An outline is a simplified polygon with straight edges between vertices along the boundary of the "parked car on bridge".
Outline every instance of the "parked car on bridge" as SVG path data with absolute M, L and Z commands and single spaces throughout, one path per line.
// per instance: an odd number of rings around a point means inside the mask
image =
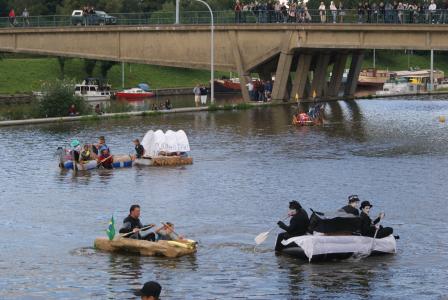
M 92 14 L 85 16 L 83 15 L 83 11 L 81 10 L 74 10 L 72 13 L 71 20 L 73 25 L 77 26 L 86 25 L 98 25 L 102 26 L 107 25 L 113 25 L 117 24 L 117 18 L 113 16 L 108 15 L 106 12 L 102 11 L 96 11 Z

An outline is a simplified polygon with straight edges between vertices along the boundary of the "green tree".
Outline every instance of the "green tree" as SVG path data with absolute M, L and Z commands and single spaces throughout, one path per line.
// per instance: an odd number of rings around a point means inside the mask
M 65 66 L 66 62 L 71 58 L 63 57 L 57 57 L 58 63 L 60 70 L 60 75 L 61 79 L 64 79 L 65 73 Z
M 113 66 L 117 64 L 117 62 L 113 61 L 101 61 L 100 66 L 101 74 L 102 78 L 106 79 L 109 71 Z

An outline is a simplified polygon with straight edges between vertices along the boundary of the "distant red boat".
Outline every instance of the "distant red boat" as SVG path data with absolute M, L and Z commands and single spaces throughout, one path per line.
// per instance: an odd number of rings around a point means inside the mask
M 119 98 L 123 98 L 127 100 L 139 100 L 141 99 L 154 97 L 156 95 L 152 92 L 142 90 L 144 89 L 136 88 L 131 88 L 133 89 L 124 90 L 116 93 L 116 97 Z

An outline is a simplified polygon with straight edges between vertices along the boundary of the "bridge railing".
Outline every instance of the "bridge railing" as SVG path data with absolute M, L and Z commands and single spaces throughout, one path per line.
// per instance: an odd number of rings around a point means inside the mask
M 375 9 L 368 11 L 362 10 L 362 14 L 357 10 L 350 9 L 333 11 L 305 10 L 299 10 L 294 14 L 284 13 L 276 11 L 244 11 L 236 13 L 233 11 L 214 11 L 215 24 L 255 24 L 278 23 L 321 23 L 325 24 L 340 23 L 347 23 L 388 24 L 392 25 L 399 24 L 448 24 L 448 10 L 437 10 L 433 11 L 425 10 L 385 10 Z M 49 16 L 32 16 L 25 18 L 20 16 L 13 19 L 6 17 L 0 18 L 0 27 L 60 27 L 80 25 L 81 26 L 96 26 L 90 25 L 86 18 L 80 22 L 75 20 L 69 15 L 51 15 Z M 109 14 L 117 19 L 115 25 L 163 25 L 175 23 L 175 12 L 153 12 L 155 13 L 115 14 Z M 182 24 L 210 24 L 210 16 L 208 11 L 186 11 L 181 13 L 180 20 Z

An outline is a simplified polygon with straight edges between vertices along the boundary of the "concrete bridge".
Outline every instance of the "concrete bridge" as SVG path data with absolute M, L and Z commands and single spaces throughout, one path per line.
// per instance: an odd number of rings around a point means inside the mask
M 248 82 L 251 73 L 258 73 L 261 78 L 268 80 L 275 73 L 275 80 L 272 99 L 279 100 L 295 99 L 296 95 L 301 99 L 309 99 L 314 91 L 318 98 L 332 99 L 338 96 L 346 63 L 351 62 L 344 94 L 348 98 L 353 96 L 364 56 L 364 50 L 373 49 L 448 50 L 448 26 L 443 25 L 353 24 L 329 24 L 325 25 L 313 24 L 267 24 L 265 25 L 221 25 L 215 27 L 215 66 L 217 70 L 238 72 L 242 85 Z M 9 52 L 74 57 L 200 69 L 210 69 L 210 27 L 203 25 L 163 25 L 161 26 L 131 26 L 74 27 L 19 29 L 20 28 L 0 29 L 0 51 Z M 249 100 L 247 89 L 242 89 L 244 100 Z M 330 81 L 325 80 L 331 71 Z

